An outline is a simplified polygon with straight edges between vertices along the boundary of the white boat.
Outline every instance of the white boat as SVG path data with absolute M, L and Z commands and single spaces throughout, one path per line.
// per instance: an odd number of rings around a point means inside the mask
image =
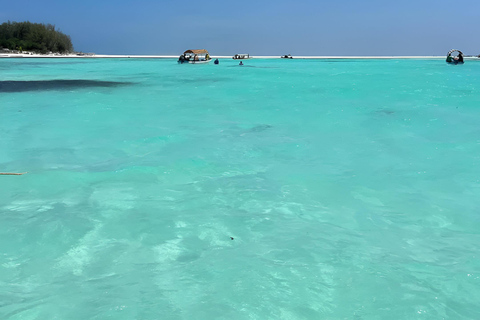
M 195 50 L 188 50 L 183 53 L 179 58 L 178 63 L 181 64 L 185 63 L 194 64 L 203 64 L 208 63 L 212 60 L 207 50 L 203 49 L 197 49 Z
M 249 54 L 237 54 L 231 58 L 233 58 L 233 59 L 237 60 L 241 59 L 240 60 L 250 59 L 250 58 Z

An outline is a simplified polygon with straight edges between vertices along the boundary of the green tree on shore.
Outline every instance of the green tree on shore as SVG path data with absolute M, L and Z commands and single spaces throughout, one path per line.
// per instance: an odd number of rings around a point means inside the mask
M 57 53 L 65 53 L 74 51 L 70 36 L 67 35 L 57 30 L 55 26 L 50 24 L 43 24 L 27 22 L 11 22 L 9 21 L 0 25 L 0 48 L 6 48 L 12 50 L 17 50 L 21 49 L 27 51 L 32 51 L 42 53 L 52 52 Z

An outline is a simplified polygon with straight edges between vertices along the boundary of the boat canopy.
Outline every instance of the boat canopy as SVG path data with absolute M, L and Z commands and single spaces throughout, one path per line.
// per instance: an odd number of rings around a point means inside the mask
M 184 55 L 188 54 L 192 54 L 201 55 L 206 54 L 204 55 L 208 54 L 208 51 L 205 49 L 197 49 L 193 50 L 188 50 L 184 52 Z
M 453 52 L 457 52 L 462 55 L 464 54 L 460 51 L 461 50 L 456 49 L 453 49 L 449 51 L 447 55 L 451 55 Z

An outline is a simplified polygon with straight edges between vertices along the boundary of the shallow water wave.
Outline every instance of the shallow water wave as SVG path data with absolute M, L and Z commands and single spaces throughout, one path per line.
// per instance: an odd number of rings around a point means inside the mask
M 479 144 L 480 64 L 471 61 L 455 68 L 437 60 L 248 60 L 254 68 L 233 68 L 239 63 L 227 58 L 218 65 L 177 65 L 175 60 L 99 59 L 60 63 L 12 59 L 0 61 L 0 81 L 40 82 L 41 90 L 5 91 L 0 94 L 0 172 L 29 172 L 21 176 L 0 176 L 0 319 L 389 319 L 471 319 L 478 319 L 480 234 L 480 180 Z M 59 80 L 91 79 L 91 83 L 67 83 L 68 91 L 45 88 Z

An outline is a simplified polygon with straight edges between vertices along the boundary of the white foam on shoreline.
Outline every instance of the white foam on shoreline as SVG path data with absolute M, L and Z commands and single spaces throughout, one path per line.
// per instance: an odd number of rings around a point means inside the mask
M 56 55 L 52 54 L 48 55 L 36 54 L 0 54 L 0 58 L 80 58 L 84 59 L 107 58 L 124 58 L 147 59 L 175 59 L 179 57 L 176 55 L 105 55 L 101 54 L 83 55 L 69 54 L 71 55 Z M 293 59 L 445 59 L 445 56 L 294 56 Z M 250 56 L 250 59 L 280 59 L 280 56 Z M 216 56 L 212 55 L 212 59 L 232 59 L 232 56 Z M 480 60 L 480 57 L 465 57 L 466 60 Z

